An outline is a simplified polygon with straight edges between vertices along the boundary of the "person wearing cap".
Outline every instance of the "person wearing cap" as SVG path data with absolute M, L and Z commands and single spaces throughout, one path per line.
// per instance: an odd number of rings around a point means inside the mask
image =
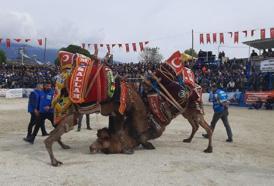
M 214 114 L 211 123 L 210 128 L 211 126 L 212 131 L 214 131 L 216 124 L 217 123 L 219 119 L 221 119 L 226 129 L 227 134 L 228 138 L 226 141 L 227 142 L 233 142 L 232 133 L 231 127 L 230 127 L 228 119 L 229 112 L 228 111 L 228 106 L 229 102 L 228 100 L 228 96 L 225 91 L 222 90 L 217 88 L 216 84 L 213 84 L 212 87 L 212 95 L 210 96 L 213 102 L 213 106 Z M 208 135 L 206 134 L 202 134 L 203 137 L 208 138 Z
M 26 138 L 23 139 L 28 142 L 29 142 L 30 139 L 32 134 L 33 127 L 40 121 L 39 117 L 40 117 L 39 109 L 40 99 L 41 93 L 42 95 L 43 85 L 41 84 L 37 84 L 35 89 L 31 92 L 29 96 L 28 107 L 28 111 L 30 114 L 31 115 Z M 45 130 L 45 128 L 41 128 L 42 134 L 42 135 L 46 135 L 47 133 Z

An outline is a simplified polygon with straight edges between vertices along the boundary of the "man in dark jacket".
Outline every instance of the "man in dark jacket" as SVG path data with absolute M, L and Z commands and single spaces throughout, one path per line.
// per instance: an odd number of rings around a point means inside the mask
M 43 85 L 41 84 L 37 84 L 36 88 L 31 92 L 29 96 L 28 107 L 28 112 L 31 114 L 30 121 L 28 126 L 27 137 L 23 139 L 28 142 L 30 142 L 29 141 L 31 137 L 33 127 L 39 122 L 39 118 L 40 116 L 39 111 L 40 97 L 43 89 Z M 43 136 L 47 134 L 44 128 L 41 128 Z

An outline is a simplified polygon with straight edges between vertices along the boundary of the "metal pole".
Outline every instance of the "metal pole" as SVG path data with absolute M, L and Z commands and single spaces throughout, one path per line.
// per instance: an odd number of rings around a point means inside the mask
M 46 61 L 46 48 L 47 42 L 47 38 L 45 38 L 44 52 L 44 59 L 43 60 L 45 65 Z
M 191 53 L 192 59 L 192 64 L 194 61 L 193 55 L 194 49 L 194 30 L 192 28 L 192 49 Z

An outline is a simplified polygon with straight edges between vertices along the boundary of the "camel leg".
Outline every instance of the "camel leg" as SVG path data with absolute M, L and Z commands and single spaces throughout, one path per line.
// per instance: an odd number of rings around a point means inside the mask
M 57 140 L 58 144 L 64 149 L 71 149 L 71 147 L 70 146 L 65 144 L 61 141 L 61 136 L 60 139 Z
M 191 117 L 189 117 L 187 118 L 192 127 L 192 131 L 190 136 L 189 137 L 189 138 L 183 140 L 183 142 L 188 143 L 189 143 L 193 140 L 192 139 L 197 131 L 199 127 L 199 124 L 194 121 Z
M 70 115 L 62 121 L 61 122 L 50 134 L 45 140 L 44 142 L 47 150 L 49 154 L 51 160 L 51 164 L 54 166 L 58 166 L 62 164 L 64 164 L 63 163 L 59 161 L 55 158 L 52 150 L 52 146 L 55 141 L 63 143 L 61 141 L 61 136 L 65 133 L 72 129 L 74 122 L 74 115 Z
M 207 149 L 204 150 L 205 153 L 211 153 L 213 152 L 212 141 L 212 130 L 208 124 L 205 120 L 202 114 L 201 114 L 197 117 L 199 117 L 198 120 L 198 121 L 201 126 L 202 127 L 206 130 L 208 137 L 209 142 L 208 145 Z

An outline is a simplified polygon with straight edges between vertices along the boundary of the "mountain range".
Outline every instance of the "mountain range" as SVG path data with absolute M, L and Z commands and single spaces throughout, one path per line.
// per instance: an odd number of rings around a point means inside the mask
M 7 48 L 5 43 L 1 43 L 0 46 L 0 50 L 3 50 L 6 54 L 8 60 L 17 60 L 21 58 L 20 50 L 21 50 L 23 46 L 24 52 L 24 54 L 30 57 L 30 58 L 34 58 L 38 60 L 39 61 L 44 62 L 44 48 L 39 47 L 25 44 L 11 43 L 11 47 L 9 48 Z M 48 48 L 46 50 L 45 60 L 46 64 L 48 62 L 54 63 L 54 61 L 57 57 L 57 55 L 58 49 Z

